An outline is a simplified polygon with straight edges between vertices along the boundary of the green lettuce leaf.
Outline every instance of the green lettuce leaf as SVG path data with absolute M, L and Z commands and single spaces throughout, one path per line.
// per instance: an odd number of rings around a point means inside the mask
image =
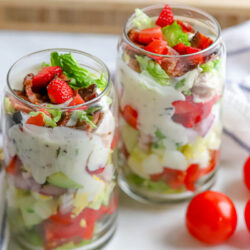
M 67 76 L 70 80 L 69 86 L 74 89 L 78 89 L 87 87 L 91 85 L 92 84 L 96 84 L 97 87 L 103 89 L 107 85 L 107 81 L 105 79 L 104 74 L 101 74 L 99 78 L 94 74 L 90 72 L 86 69 L 82 68 L 78 63 L 73 57 L 71 53 L 65 54 L 60 54 L 60 56 L 58 52 L 52 52 L 51 55 L 51 65 L 54 66 L 58 66 L 62 68 L 63 72 L 63 74 Z
M 221 62 L 221 59 L 219 58 L 216 59 L 211 61 L 209 61 L 201 65 L 200 66 L 201 70 L 202 68 L 202 73 L 204 73 L 211 72 L 213 69 L 217 69 L 219 66 Z
M 165 40 L 167 41 L 169 46 L 173 47 L 174 46 L 181 42 L 186 45 L 189 46 L 191 45 L 188 39 L 188 34 L 184 32 L 183 33 L 181 26 L 175 21 L 174 20 L 173 24 L 165 26 L 162 30 Z
M 87 114 L 87 112 L 82 110 L 75 110 L 72 115 L 72 119 L 80 120 L 80 122 L 86 121 L 84 122 L 86 122 L 92 126 L 92 128 L 97 128 L 95 124 L 92 121 L 92 116 Z
M 136 54 L 136 58 L 139 63 L 141 71 L 143 72 L 144 71 L 148 72 L 151 77 L 159 84 L 163 86 L 167 86 L 170 85 L 170 79 L 168 75 L 161 67 L 158 63 L 151 60 L 148 57 L 144 56 L 145 57 L 137 56 Z
M 54 121 L 57 122 L 61 119 L 62 114 L 62 110 L 57 108 L 53 109 L 49 109 L 47 110 L 52 116 Z
M 140 30 L 148 28 L 152 28 L 154 25 L 154 23 L 153 19 L 148 16 L 141 10 L 137 8 L 135 10 L 135 14 L 136 16 L 133 21 L 133 25 L 134 24 L 136 28 L 140 29 Z

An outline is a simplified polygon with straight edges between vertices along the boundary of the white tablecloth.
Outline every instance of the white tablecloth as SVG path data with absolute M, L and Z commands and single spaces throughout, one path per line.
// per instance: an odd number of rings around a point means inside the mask
M 221 166 L 218 176 L 218 181 L 214 189 L 221 191 L 228 195 L 235 203 L 238 214 L 238 225 L 236 233 L 226 242 L 220 246 L 210 247 L 206 246 L 192 238 L 188 233 L 185 227 L 185 212 L 188 202 L 159 207 L 144 205 L 132 200 L 125 195 L 121 193 L 120 197 L 118 227 L 116 234 L 110 243 L 106 246 L 105 250 L 154 250 L 177 249 L 250 249 L 250 236 L 246 229 L 243 218 L 243 212 L 245 204 L 250 196 L 243 183 L 242 178 L 242 167 L 248 153 L 244 150 L 228 135 L 224 135 Z M 100 35 L 60 33 L 0 31 L 0 78 L 1 88 L 5 83 L 5 79 L 7 71 L 11 64 L 18 58 L 26 54 L 40 49 L 61 47 L 72 48 L 83 50 L 93 54 L 101 58 L 110 68 L 114 69 L 116 53 L 116 49 L 118 37 L 109 35 Z M 238 54 L 246 55 L 250 49 L 250 38 L 245 46 L 240 47 L 236 44 L 230 45 L 230 38 L 227 31 L 226 36 L 229 53 L 228 64 L 229 69 L 227 76 L 228 80 L 240 81 L 245 72 L 240 65 Z M 13 245 L 8 250 L 18 250 Z M 250 31 L 250 22 L 246 31 Z M 246 58 L 249 62 L 250 52 Z M 237 76 L 235 69 L 241 74 Z M 250 72 L 250 63 L 248 67 Z M 241 49 L 246 51 L 240 52 Z

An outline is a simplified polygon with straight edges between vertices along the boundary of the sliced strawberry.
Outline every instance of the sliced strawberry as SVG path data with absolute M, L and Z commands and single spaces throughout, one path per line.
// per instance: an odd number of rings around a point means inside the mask
M 182 27 L 182 31 L 186 33 L 191 32 L 189 33 L 194 33 L 194 30 L 192 26 L 191 25 L 180 20 L 177 20 L 177 23 Z
M 34 77 L 32 81 L 32 87 L 36 90 L 38 90 L 44 87 L 46 87 L 49 82 L 56 76 L 60 76 L 63 72 L 61 68 L 57 66 L 49 66 L 44 68 L 35 76 Z
M 54 81 L 53 79 L 47 87 L 48 95 L 52 103 L 59 104 L 66 102 L 68 100 L 73 97 L 73 91 L 68 84 L 64 81 L 58 78 L 54 79 Z
M 165 5 L 165 6 L 161 12 L 160 15 L 155 23 L 161 27 L 165 27 L 167 25 L 171 25 L 174 21 L 174 16 L 172 11 L 169 5 Z
M 151 41 L 156 40 L 164 40 L 163 34 L 161 28 L 159 27 L 152 27 L 154 28 L 150 28 L 142 30 L 141 30 L 138 36 L 138 42 L 142 43 L 143 44 L 149 44 Z
M 196 32 L 195 36 L 192 38 L 191 42 L 191 46 L 197 48 L 201 49 L 202 50 L 210 46 L 213 42 L 213 40 L 208 37 L 207 37 L 199 32 Z
M 167 46 L 167 42 L 163 40 L 154 40 L 148 44 L 144 49 L 150 52 L 157 54 L 167 54 L 168 52 Z
M 44 118 L 42 114 L 40 113 L 36 116 L 32 116 L 28 119 L 26 123 L 28 124 L 32 124 L 38 126 L 45 126 Z M 51 116 L 49 112 L 48 111 L 44 109 L 42 109 L 38 110 L 49 116 Z

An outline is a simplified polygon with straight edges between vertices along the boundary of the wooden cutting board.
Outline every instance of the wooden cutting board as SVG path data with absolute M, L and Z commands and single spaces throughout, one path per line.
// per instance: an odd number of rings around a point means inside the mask
M 160 3 L 177 3 L 195 6 L 207 11 L 216 17 L 223 27 L 226 27 L 238 24 L 250 18 L 250 0 L 211 0 L 207 1 L 203 0 L 154 0 L 0 0 L 0 29 L 43 30 L 63 31 L 82 32 L 113 33 L 120 33 L 125 22 L 136 7 L 141 8 L 150 5 Z

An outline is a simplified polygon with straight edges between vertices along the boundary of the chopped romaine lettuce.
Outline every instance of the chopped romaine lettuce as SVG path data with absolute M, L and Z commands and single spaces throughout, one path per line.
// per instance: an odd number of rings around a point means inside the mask
M 217 69 L 219 66 L 221 62 L 221 59 L 219 58 L 216 59 L 211 61 L 209 61 L 201 65 L 200 66 L 201 70 L 202 68 L 202 73 L 204 73 L 211 72 L 213 69 Z
M 135 14 L 136 16 L 133 21 L 133 25 L 134 24 L 136 28 L 140 29 L 140 30 L 148 28 L 152 28 L 154 25 L 154 23 L 153 19 L 148 16 L 141 10 L 137 8 L 135 10 Z
M 4 109 L 7 114 L 13 114 L 15 111 L 13 107 L 9 98 L 7 97 L 5 97 L 4 100 Z
M 54 121 L 57 122 L 61 119 L 62 114 L 62 110 L 58 108 L 54 108 L 56 109 L 50 109 L 46 110 L 52 115 Z M 52 105 L 46 105 L 49 107 Z
M 94 74 L 90 72 L 86 69 L 82 68 L 74 58 L 71 53 L 65 54 L 60 54 L 60 56 L 58 52 L 52 52 L 51 55 L 51 65 L 54 66 L 58 66 L 62 68 L 63 70 L 63 74 L 67 76 L 70 80 L 69 86 L 74 89 L 78 89 L 90 86 L 92 84 L 96 84 L 97 87 L 103 89 L 107 84 L 107 82 L 104 76 L 104 74 L 101 74 L 99 78 Z
M 176 89 L 180 89 L 180 88 L 184 87 L 185 83 L 185 79 L 186 80 L 184 77 L 183 79 L 177 82 L 175 86 Z
M 191 45 L 189 41 L 188 34 L 188 33 L 183 32 L 181 26 L 175 21 L 174 20 L 173 24 L 165 26 L 162 30 L 165 39 L 168 43 L 168 45 L 172 47 L 176 45 L 181 42 L 186 45 L 189 46 Z
M 170 85 L 170 79 L 168 75 L 161 67 L 158 63 L 151 60 L 146 56 L 143 57 L 139 56 L 136 55 L 136 58 L 139 63 L 142 73 L 146 71 L 157 83 L 163 86 L 167 86 Z
M 145 179 L 139 176 L 134 174 L 131 174 L 127 176 L 127 180 L 131 185 L 135 185 L 139 187 L 146 188 L 150 191 L 154 192 L 163 193 L 174 193 L 181 192 L 182 190 L 182 188 L 177 189 L 173 189 L 163 181 L 159 181 L 155 182 L 148 179 Z
M 95 124 L 92 121 L 92 116 L 88 115 L 86 111 L 80 110 L 75 110 L 72 115 L 72 119 L 75 120 L 73 119 L 77 120 L 81 120 L 79 121 L 81 122 L 85 121 L 86 122 L 92 126 L 92 128 L 97 128 Z

